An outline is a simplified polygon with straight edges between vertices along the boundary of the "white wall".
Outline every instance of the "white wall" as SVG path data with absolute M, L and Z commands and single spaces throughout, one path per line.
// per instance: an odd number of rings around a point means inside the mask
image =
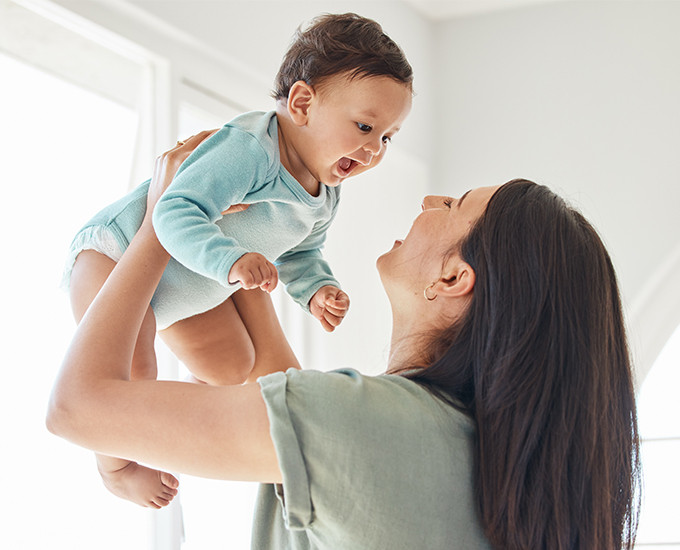
M 221 57 L 233 58 L 260 76 L 270 90 L 283 55 L 296 28 L 320 13 L 354 12 L 377 20 L 390 37 L 403 48 L 414 69 L 415 77 L 415 89 L 419 98 L 403 132 L 396 141 L 416 155 L 431 160 L 433 137 L 431 131 L 433 107 L 431 82 L 433 69 L 431 55 L 433 42 L 431 24 L 406 4 L 397 0 L 209 0 L 175 1 L 129 0 L 135 6 L 202 41 Z
M 680 323 L 680 251 L 677 207 L 680 203 L 680 69 L 680 1 L 600 0 L 557 2 L 436 23 L 423 18 L 408 5 L 397 0 L 215 0 L 170 1 L 148 0 L 55 0 L 60 4 L 174 62 L 174 70 L 250 108 L 269 108 L 268 93 L 282 55 L 296 26 L 322 12 L 354 11 L 376 19 L 404 49 L 414 68 L 416 95 L 413 112 L 382 167 L 345 186 L 345 200 L 328 245 L 328 253 L 353 298 L 352 312 L 337 334 L 308 341 L 304 353 L 312 366 L 368 365 L 369 372 L 379 367 L 378 349 L 384 350 L 389 314 L 373 266 L 373 258 L 396 237 L 402 236 L 416 211 L 419 198 L 429 187 L 437 192 L 456 194 L 476 185 L 501 183 L 515 177 L 526 177 L 550 185 L 581 209 L 600 231 L 617 265 L 638 371 L 641 380 L 674 328 Z M 382 213 L 372 222 L 371 202 Z
M 640 380 L 675 327 L 680 323 L 680 214 L 680 31 L 680 1 L 596 1 L 559 3 L 455 20 L 437 25 L 436 58 L 438 73 L 436 104 L 438 109 L 435 146 L 434 183 L 442 191 L 460 192 L 472 186 L 501 183 L 518 176 L 548 184 L 574 203 L 600 231 L 618 269 Z

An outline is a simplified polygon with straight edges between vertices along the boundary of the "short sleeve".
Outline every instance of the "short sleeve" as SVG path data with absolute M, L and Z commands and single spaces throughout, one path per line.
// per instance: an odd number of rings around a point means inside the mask
M 358 490 L 371 492 L 373 488 L 362 480 L 370 471 L 386 447 L 379 440 L 384 436 L 385 422 L 392 423 L 388 411 L 392 409 L 386 401 L 392 398 L 380 377 L 368 377 L 348 368 L 331 372 L 291 369 L 284 373 L 276 373 L 259 379 L 261 389 L 268 411 L 271 432 L 283 477 L 283 489 L 279 496 L 284 512 L 284 518 L 288 529 L 306 529 L 321 517 L 350 517 L 356 500 L 351 493 Z
M 366 376 L 350 369 L 327 372 L 292 369 L 259 378 L 261 392 L 267 408 L 271 434 L 282 474 L 281 486 L 265 486 L 256 518 L 259 548 L 313 548 L 353 550 L 411 550 L 415 548 L 450 549 L 452 539 L 461 543 L 453 548 L 475 549 L 487 547 L 476 517 L 472 473 L 472 439 L 474 431 L 469 418 L 438 399 L 417 383 L 396 375 Z
M 282 488 L 278 488 L 277 495 L 284 509 L 284 519 L 288 529 L 305 528 L 312 522 L 312 511 L 309 487 L 309 481 L 302 453 L 293 422 L 287 407 L 286 393 L 288 382 L 287 375 L 281 371 L 259 379 L 262 394 L 266 404 L 271 427 L 271 434 L 274 441 L 278 459 L 283 476 L 283 485 L 286 489 L 284 496 Z
M 284 515 L 288 529 L 301 529 L 328 518 L 351 521 L 362 503 L 377 502 L 385 498 L 385 485 L 394 485 L 403 475 L 402 466 L 384 458 L 420 452 L 422 425 L 431 414 L 428 407 L 435 399 L 414 383 L 397 376 L 365 376 L 352 369 L 343 369 L 330 372 L 291 369 L 284 373 L 276 373 L 259 379 L 261 389 L 268 411 L 271 432 L 283 476 L 283 500 Z M 385 468 L 378 474 L 374 468 L 379 463 Z

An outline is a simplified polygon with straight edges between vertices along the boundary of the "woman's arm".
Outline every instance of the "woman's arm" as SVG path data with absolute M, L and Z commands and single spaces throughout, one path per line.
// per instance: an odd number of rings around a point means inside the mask
M 281 475 L 270 433 L 266 409 L 257 384 L 219 387 L 170 381 L 129 381 L 131 359 L 142 319 L 169 258 L 155 236 L 150 215 L 153 206 L 183 160 L 210 133 L 206 132 L 188 139 L 185 145 L 176 147 L 157 160 L 149 196 L 149 211 L 140 229 L 80 323 L 65 358 L 52 392 L 47 415 L 47 426 L 50 431 L 75 443 L 101 453 L 146 463 L 160 468 L 209 478 L 280 482 Z

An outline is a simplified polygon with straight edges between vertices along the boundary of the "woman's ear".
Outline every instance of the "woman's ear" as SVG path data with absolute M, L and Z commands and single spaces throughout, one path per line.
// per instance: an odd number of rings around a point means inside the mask
M 300 80 L 295 82 L 290 88 L 287 103 L 287 108 L 292 121 L 299 126 L 304 126 L 307 122 L 310 107 L 316 96 L 314 89 L 304 81 Z
M 444 267 L 443 274 L 439 281 L 434 285 L 434 289 L 437 294 L 442 296 L 454 298 L 467 297 L 471 295 L 474 289 L 476 278 L 476 274 L 470 265 L 466 262 L 459 258 L 454 257 L 447 261 Z

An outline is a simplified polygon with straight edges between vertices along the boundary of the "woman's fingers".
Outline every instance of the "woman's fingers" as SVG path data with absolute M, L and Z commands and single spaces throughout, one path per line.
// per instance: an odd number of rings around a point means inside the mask
M 218 129 L 202 131 L 184 140 L 178 141 L 175 146 L 161 156 L 167 157 L 171 157 L 175 162 L 179 161 L 179 165 L 193 152 L 200 143 L 218 131 Z
M 200 143 L 218 130 L 209 130 L 200 132 L 195 135 L 190 137 L 183 141 L 178 141 L 176 145 L 156 158 L 151 184 L 148 194 L 147 209 L 151 211 L 162 194 L 170 184 L 182 163 L 193 151 Z
M 219 130 L 216 129 L 212 130 L 202 131 L 184 140 L 177 141 L 176 145 L 161 155 L 161 157 L 167 158 L 179 163 L 180 164 L 193 152 L 200 143 Z
M 234 213 L 244 211 L 248 209 L 250 205 L 248 204 L 238 204 L 230 206 L 227 210 L 226 210 L 222 212 L 222 215 L 225 215 Z

